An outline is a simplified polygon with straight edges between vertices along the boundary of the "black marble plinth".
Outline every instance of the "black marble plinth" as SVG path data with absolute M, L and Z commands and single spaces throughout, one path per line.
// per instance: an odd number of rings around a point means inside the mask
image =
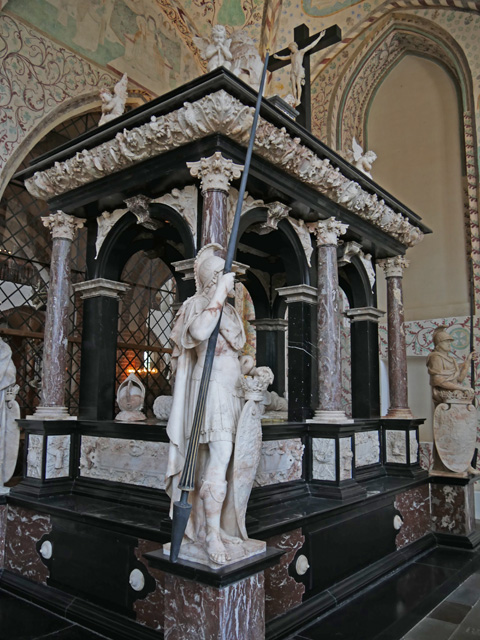
M 180 558 L 174 563 L 170 561 L 170 556 L 164 553 L 162 549 L 144 555 L 151 567 L 165 572 L 201 583 L 219 588 L 232 584 L 262 571 L 275 565 L 280 559 L 284 552 L 278 549 L 267 548 L 265 552 L 253 556 L 244 560 L 214 569 L 202 564 Z

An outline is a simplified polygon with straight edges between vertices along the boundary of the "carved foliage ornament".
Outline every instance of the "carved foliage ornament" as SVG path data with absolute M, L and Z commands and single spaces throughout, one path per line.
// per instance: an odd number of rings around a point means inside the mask
M 349 225 L 339 222 L 334 216 L 326 220 L 322 220 L 308 225 L 310 232 L 315 235 L 317 246 L 337 245 L 339 236 L 345 234 Z
M 49 169 L 34 174 L 25 184 L 30 193 L 36 197 L 47 199 L 86 184 L 101 177 L 111 174 L 168 150 L 215 133 L 227 135 L 240 144 L 247 145 L 253 119 L 254 109 L 243 104 L 223 90 L 219 90 L 192 103 L 185 103 L 183 107 L 160 117 L 152 116 L 147 124 L 117 133 L 113 139 L 90 150 L 85 150 L 63 162 L 57 162 Z M 423 233 L 406 218 L 389 207 L 376 195 L 363 190 L 360 185 L 345 176 L 326 159 L 322 159 L 301 143 L 299 138 L 292 138 L 284 127 L 280 128 L 260 118 L 256 137 L 255 152 L 354 213 L 408 246 L 416 245 L 423 237 Z
M 393 277 L 403 277 L 403 270 L 407 268 L 410 264 L 408 260 L 403 256 L 395 256 L 387 259 L 379 260 L 377 264 L 384 269 L 385 276 L 386 278 Z
M 41 218 L 44 226 L 50 229 L 53 238 L 61 238 L 73 241 L 75 237 L 77 230 L 84 226 L 84 221 L 58 210 L 55 214 L 51 214 Z
M 186 163 L 192 176 L 200 178 L 202 193 L 209 190 L 220 190 L 228 193 L 229 189 L 229 185 L 232 180 L 240 178 L 244 165 L 235 164 L 231 159 L 227 159 L 222 156 L 221 152 L 216 152 L 208 158 L 203 158 L 199 161 Z

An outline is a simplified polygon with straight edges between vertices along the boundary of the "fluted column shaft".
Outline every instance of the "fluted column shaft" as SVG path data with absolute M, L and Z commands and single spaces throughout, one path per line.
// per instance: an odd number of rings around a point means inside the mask
M 45 322 L 41 398 L 40 404 L 35 413 L 35 417 L 43 419 L 56 419 L 69 418 L 65 403 L 65 395 L 68 336 L 68 311 L 70 291 L 71 256 L 71 246 L 77 231 L 84 223 L 80 220 L 61 211 L 42 218 L 44 225 L 50 229 L 53 236 L 50 271 L 50 279 Z
M 407 419 L 413 416 L 408 404 L 407 359 L 404 320 L 403 291 L 402 286 L 403 270 L 409 266 L 409 262 L 402 256 L 397 256 L 377 262 L 384 269 L 387 285 L 387 319 L 389 384 L 390 404 L 387 418 Z

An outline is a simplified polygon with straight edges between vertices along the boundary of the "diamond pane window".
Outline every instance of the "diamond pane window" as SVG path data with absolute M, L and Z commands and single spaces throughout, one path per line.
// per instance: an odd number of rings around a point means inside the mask
M 132 256 L 124 267 L 121 280 L 130 285 L 130 289 L 122 298 L 119 322 L 116 376 L 117 388 L 132 372 L 145 384 L 146 392 L 144 411 L 148 417 L 153 417 L 152 409 L 155 398 L 161 395 L 171 395 L 171 349 L 169 338 L 174 315 L 174 305 L 176 293 L 174 278 L 166 264 L 159 258 L 142 251 Z

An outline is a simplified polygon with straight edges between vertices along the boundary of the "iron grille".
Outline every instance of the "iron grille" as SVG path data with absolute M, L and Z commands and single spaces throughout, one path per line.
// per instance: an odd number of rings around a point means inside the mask
M 130 290 L 123 296 L 119 318 L 116 377 L 117 387 L 133 372 L 144 384 L 146 392 L 144 410 L 148 418 L 153 416 L 152 408 L 155 398 L 161 395 L 171 395 L 171 364 L 170 360 L 171 348 L 169 341 L 170 332 L 174 314 L 174 303 L 176 295 L 175 281 L 167 265 L 160 258 L 142 251 L 132 256 L 125 266 L 122 275 L 122 281 L 130 285 Z

